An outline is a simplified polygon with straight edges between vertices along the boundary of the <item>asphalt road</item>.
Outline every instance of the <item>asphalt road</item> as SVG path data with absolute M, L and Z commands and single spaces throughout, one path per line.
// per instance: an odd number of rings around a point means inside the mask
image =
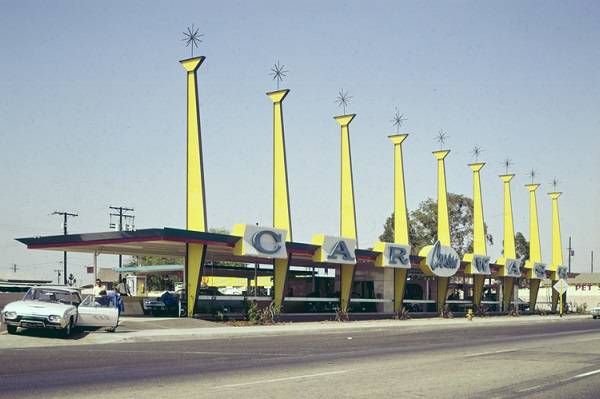
M 320 333 L 290 334 L 217 339 L 44 347 L 0 350 L 0 398 L 103 396 L 123 398 L 168 397 L 213 398 L 251 397 L 262 398 L 371 398 L 375 397 L 396 398 L 598 398 L 600 390 L 600 322 L 589 319 L 575 320 L 562 319 L 558 321 L 472 327 L 458 326 L 439 328 L 388 328 Z

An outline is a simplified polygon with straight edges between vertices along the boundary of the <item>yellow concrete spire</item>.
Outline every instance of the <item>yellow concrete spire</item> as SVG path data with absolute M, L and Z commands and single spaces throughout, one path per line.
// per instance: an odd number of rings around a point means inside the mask
M 558 200 L 562 193 L 560 192 L 551 192 L 547 194 L 550 196 L 552 203 L 552 261 L 548 268 L 551 272 L 551 280 L 555 283 L 561 278 L 563 278 L 567 271 L 563 264 L 564 259 L 563 258 L 561 234 L 559 213 Z M 552 311 L 556 311 L 559 299 L 559 295 L 557 291 L 553 289 L 552 292 L 552 305 L 551 307 Z
M 497 261 L 498 264 L 505 265 L 505 259 L 516 259 L 515 238 L 511 193 L 510 183 L 515 175 L 513 174 L 499 175 L 499 178 L 503 181 L 504 199 L 504 224 L 503 255 L 504 256 Z
M 206 57 L 196 57 L 180 61 L 187 73 L 187 169 L 186 200 L 186 229 L 203 232 L 207 230 L 206 205 L 200 122 L 198 100 L 197 71 Z M 187 298 L 187 317 L 192 317 L 195 313 L 197 301 L 197 292 L 200 284 L 202 269 L 206 253 L 206 245 L 187 243 L 185 275 Z
M 292 231 L 288 183 L 286 154 L 282 102 L 289 92 L 288 88 L 267 93 L 267 95 L 273 102 L 273 227 L 287 230 L 286 241 L 292 241 Z M 285 291 L 285 287 L 289 265 L 289 258 L 287 259 L 274 259 L 274 298 L 276 311 L 279 312 L 283 303 Z
M 485 165 L 485 163 L 475 163 L 467 165 L 473 170 L 473 201 L 474 205 L 473 216 L 473 236 L 474 234 L 473 250 L 474 254 L 481 255 L 487 255 L 485 232 L 484 223 L 483 206 L 480 177 L 480 171 Z
M 501 266 L 499 274 L 503 279 L 503 311 L 509 311 L 513 295 L 514 279 L 520 276 L 519 269 L 520 265 L 517 261 L 516 257 L 515 238 L 511 191 L 510 184 L 515 175 L 513 174 L 507 174 L 499 176 L 503 183 L 504 199 L 504 225 L 503 248 L 503 256 L 495 262 Z
M 480 172 L 486 163 L 473 163 L 468 165 L 471 169 L 473 173 L 473 253 L 465 254 L 463 260 L 469 263 L 464 273 L 473 275 L 473 301 L 476 306 L 480 306 L 485 278 L 485 275 L 490 275 L 489 262 L 489 257 L 487 257 L 487 252 L 482 198 Z
M 406 245 L 409 245 L 408 220 L 404 171 L 402 148 L 402 144 L 408 136 L 408 134 L 397 134 L 389 136 L 394 145 L 394 243 Z M 394 312 L 398 313 L 402 310 L 408 272 L 408 269 L 400 268 L 394 268 Z
M 563 266 L 563 258 L 562 245 L 560 223 L 559 213 L 558 200 L 562 193 L 560 192 L 552 192 L 548 194 L 552 201 L 552 262 L 549 266 L 549 271 L 556 272 L 559 266 Z
M 406 199 L 406 194 L 402 148 L 402 144 L 408 136 L 408 134 L 398 134 L 389 136 L 390 139 L 394 145 L 394 243 L 409 245 L 408 222 Z
M 525 265 L 528 270 L 528 276 L 530 280 L 530 310 L 534 311 L 536 306 L 538 293 L 541 280 L 545 274 L 545 266 L 542 262 L 537 206 L 536 191 L 539 188 L 540 184 L 533 183 L 525 185 L 527 188 L 530 194 L 529 230 L 530 236 L 529 258 Z
M 437 196 L 438 204 L 437 209 L 438 219 L 437 240 L 439 245 L 430 245 L 423 247 L 418 254 L 424 258 L 421 262 L 421 268 L 426 275 L 437 275 L 437 311 L 442 311 L 446 302 L 446 300 L 449 277 L 456 273 L 460 264 L 460 260 L 456 252 L 451 247 L 446 181 L 445 170 L 445 159 L 451 150 L 440 150 L 432 152 L 437 161 Z M 434 265 L 429 263 L 437 263 Z
M 437 228 L 438 239 L 442 245 L 451 246 L 448 209 L 446 177 L 445 170 L 445 158 L 450 152 L 450 150 L 433 151 L 433 154 L 437 161 L 438 172 L 437 175 L 437 191 L 438 205 L 437 209 L 438 213 L 438 230 Z
M 341 175 L 340 216 L 340 236 L 357 240 L 356 217 L 354 195 L 352 167 L 349 129 L 349 125 L 356 115 L 354 114 L 348 114 L 334 117 L 341 127 Z M 355 266 L 354 265 L 340 264 L 341 276 L 341 291 L 340 306 L 343 311 L 347 311 L 349 305 Z
M 526 187 L 528 188 L 530 195 L 530 202 L 529 200 L 530 207 L 529 222 L 530 244 L 530 254 L 528 264 L 532 266 L 534 262 L 540 262 L 542 258 L 541 255 L 541 249 L 539 229 L 536 194 L 536 190 L 539 188 L 540 184 L 527 184 Z

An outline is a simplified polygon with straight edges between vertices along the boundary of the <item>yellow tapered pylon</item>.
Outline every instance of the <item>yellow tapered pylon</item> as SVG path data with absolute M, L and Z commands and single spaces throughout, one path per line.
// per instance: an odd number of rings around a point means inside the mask
M 205 232 L 207 228 L 206 205 L 200 122 L 198 99 L 197 71 L 206 57 L 196 57 L 180 61 L 187 73 L 187 171 L 186 194 L 186 229 L 191 230 Z M 197 294 L 201 281 L 202 269 L 207 249 L 205 245 L 190 243 L 186 245 L 185 277 L 187 298 L 187 314 L 190 318 L 196 313 L 197 301 Z
M 286 242 L 292 241 L 292 231 L 287 170 L 285 141 L 283 117 L 282 102 L 289 92 L 288 88 L 267 93 L 267 95 L 273 102 L 273 227 L 287 230 Z M 274 293 L 275 311 L 280 313 L 283 303 L 289 265 L 289 258 L 287 259 L 274 259 Z
M 340 209 L 340 236 L 357 240 L 356 217 L 354 194 L 352 166 L 350 142 L 349 129 L 349 125 L 357 114 L 349 114 L 334 117 L 341 127 L 341 164 Z M 340 278 L 340 307 L 342 311 L 347 312 L 349 307 L 352 286 L 352 282 L 354 277 L 355 265 L 345 264 L 340 264 L 341 273 Z
M 504 208 L 503 213 L 504 217 L 503 253 L 502 257 L 495 262 L 501 266 L 499 273 L 503 280 L 503 311 L 509 311 L 513 296 L 514 282 L 520 275 L 520 262 L 517 262 L 516 255 L 515 238 L 511 191 L 510 184 L 515 175 L 513 174 L 507 174 L 499 176 L 503 183 L 504 201 Z
M 389 136 L 394 145 L 394 243 L 406 245 L 409 245 L 408 220 L 406 200 L 406 195 L 403 158 L 402 149 L 402 144 L 408 136 L 408 134 L 397 134 Z M 404 296 L 405 292 L 408 269 L 402 268 L 394 268 L 394 312 L 399 313 L 402 309 Z
M 487 255 L 483 206 L 481 187 L 480 171 L 485 165 L 485 163 L 473 163 L 468 165 L 471 169 L 473 173 L 473 253 L 464 254 L 463 260 L 468 263 L 464 273 L 472 275 L 473 281 L 473 302 L 478 308 L 481 303 L 485 276 L 490 274 L 490 266 L 489 268 L 490 259 Z

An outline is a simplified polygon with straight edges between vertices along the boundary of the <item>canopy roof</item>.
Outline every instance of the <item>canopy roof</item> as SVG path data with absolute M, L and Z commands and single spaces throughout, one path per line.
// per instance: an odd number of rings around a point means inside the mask
M 225 261 L 247 263 L 269 263 L 267 259 L 248 256 L 234 256 L 233 247 L 241 237 L 225 234 L 196 231 L 166 228 L 154 228 L 131 231 L 117 231 L 37 237 L 21 238 L 16 239 L 31 249 L 38 249 L 73 252 L 143 256 L 184 257 L 186 252 L 186 243 L 192 243 L 203 244 L 208 246 L 206 261 Z M 317 245 L 295 242 L 286 242 L 287 252 L 292 255 L 290 265 L 301 266 L 314 266 L 312 256 L 317 249 Z M 370 250 L 356 249 L 357 264 L 372 264 L 379 253 Z M 421 257 L 411 257 L 411 262 L 417 265 Z

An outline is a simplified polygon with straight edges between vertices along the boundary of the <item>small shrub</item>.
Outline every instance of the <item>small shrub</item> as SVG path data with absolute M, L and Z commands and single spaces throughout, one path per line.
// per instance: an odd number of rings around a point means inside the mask
M 273 302 L 272 300 L 268 306 L 264 308 L 259 310 L 259 314 L 260 314 L 259 320 L 261 324 L 273 324 L 275 321 L 276 312 L 274 300 Z
M 260 320 L 261 317 L 260 310 L 256 301 L 251 301 L 253 302 L 246 302 L 245 307 L 245 311 L 246 319 L 248 320 L 249 324 L 257 324 Z
M 449 309 L 448 305 L 444 305 L 444 307 L 442 311 L 440 313 L 440 317 L 445 318 L 453 318 L 454 316 L 452 312 Z
M 405 307 L 403 307 L 400 311 L 395 313 L 393 317 L 397 320 L 406 320 L 410 319 L 409 310 Z
M 339 322 L 342 322 L 349 321 L 349 317 L 347 312 L 341 308 L 338 308 L 336 311 L 336 315 L 335 320 Z

